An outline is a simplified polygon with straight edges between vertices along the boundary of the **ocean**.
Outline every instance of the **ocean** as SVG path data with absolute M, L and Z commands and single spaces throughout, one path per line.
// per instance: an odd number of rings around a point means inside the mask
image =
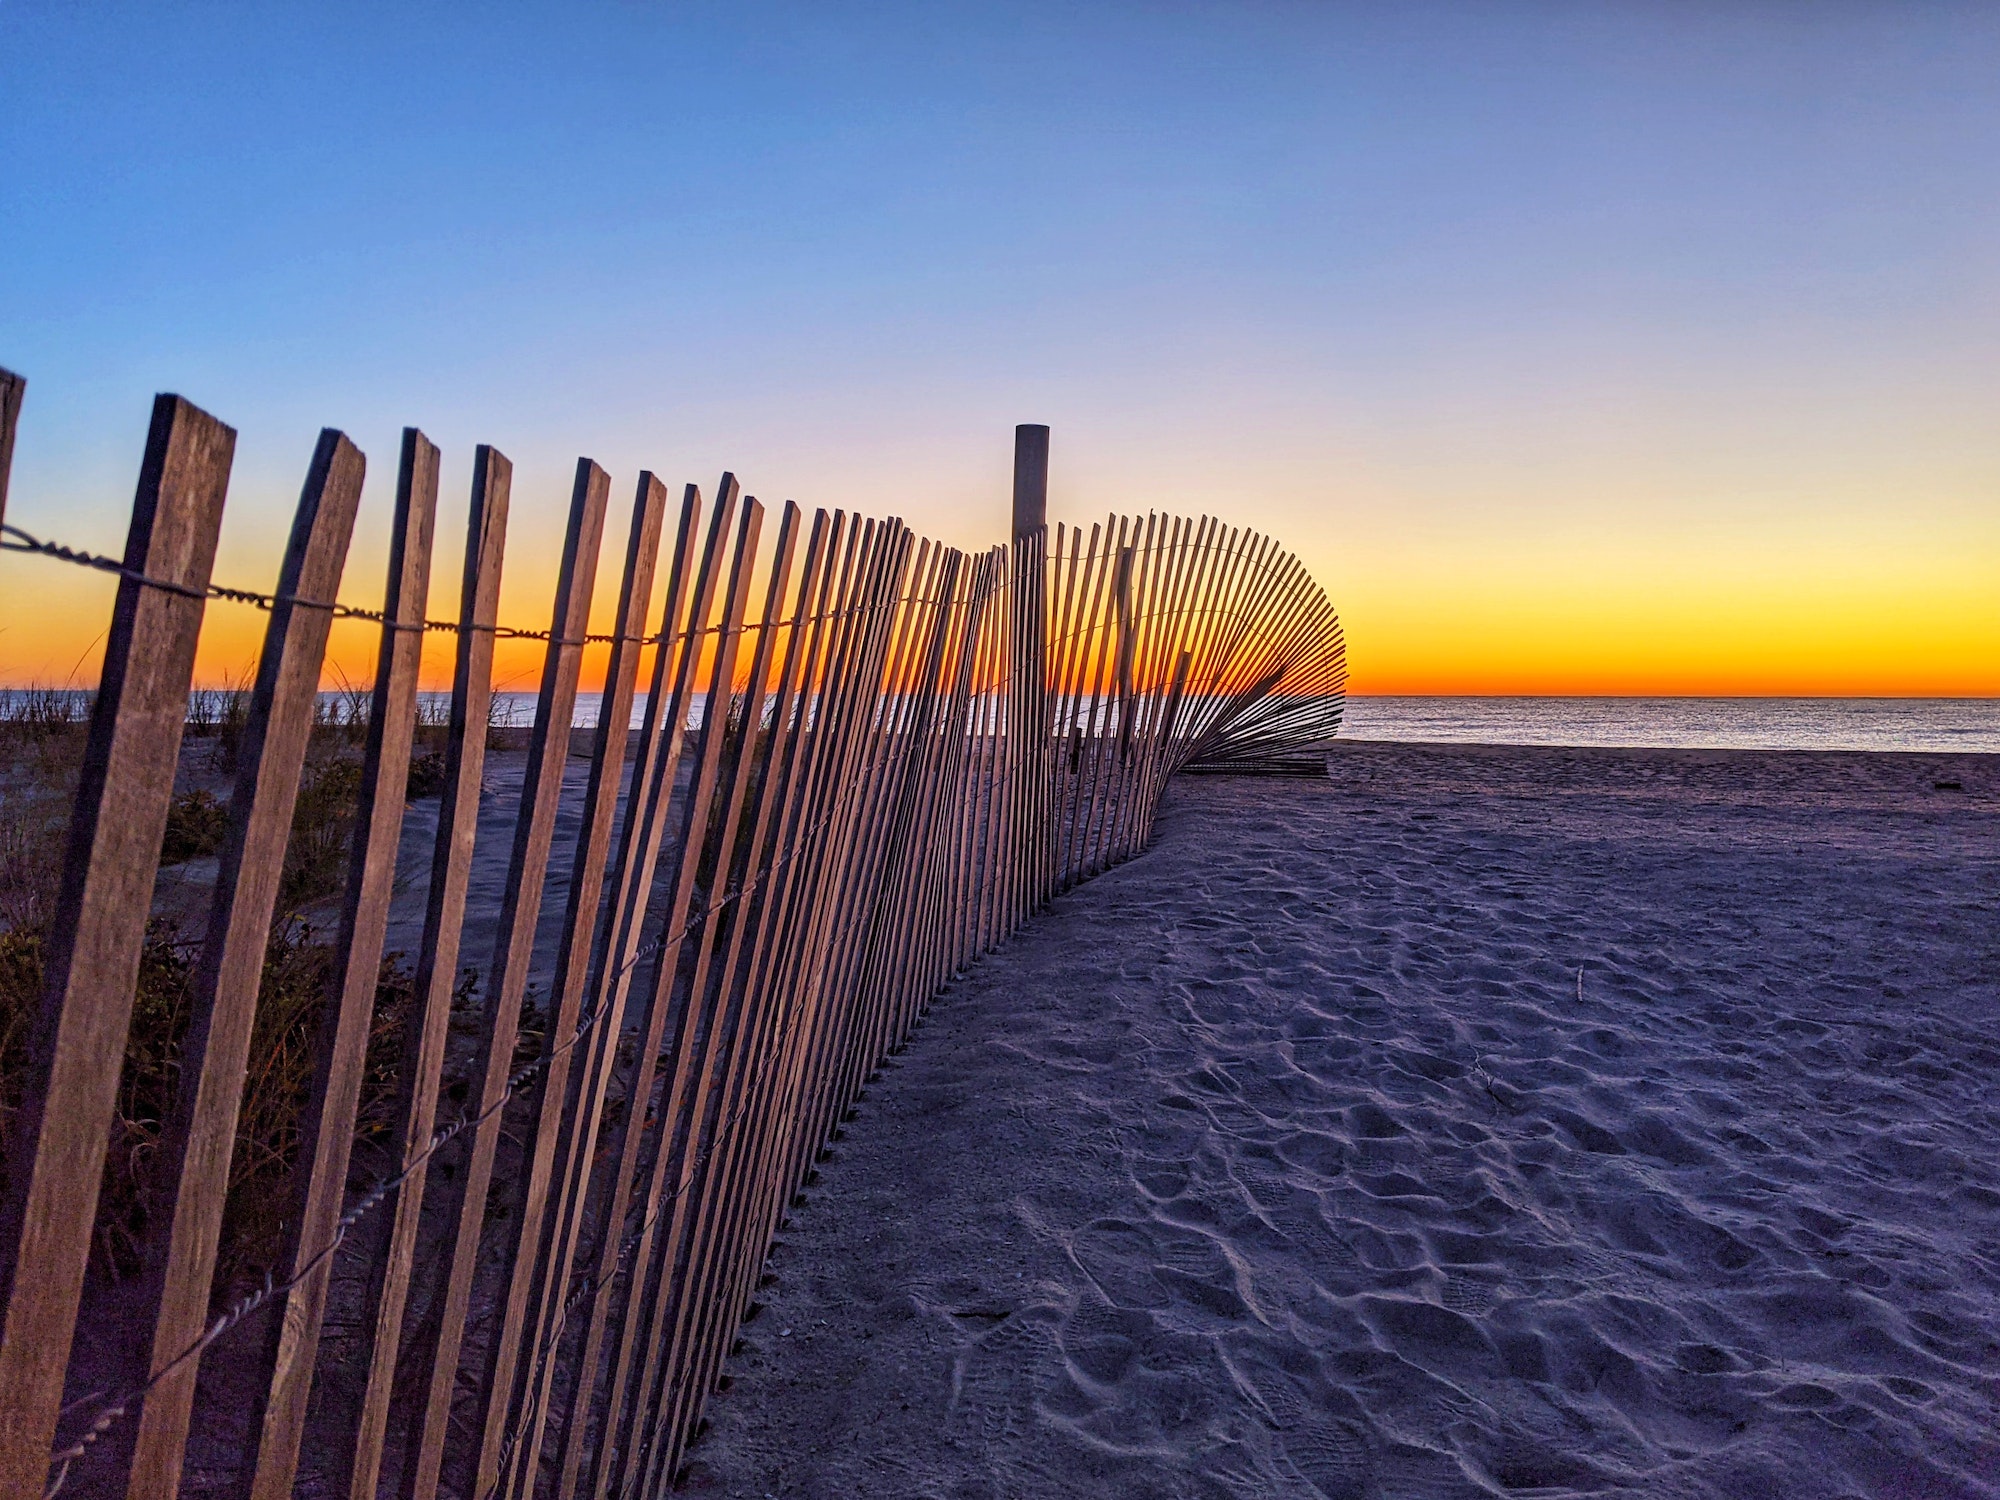
M 1370 697 L 1349 697 L 1342 736 L 1356 739 L 1655 748 L 1725 748 L 2000 752 L 2000 699 L 1674 698 L 1530 697 Z M 534 694 L 497 694 L 508 722 L 529 723 L 533 717 Z M 581 694 L 575 722 L 591 726 L 597 722 L 598 694 Z M 644 703 L 634 706 L 635 726 Z
M 1469 697 L 1368 697 L 1349 697 L 1342 734 L 1346 738 L 1397 741 L 1674 748 L 1727 748 L 2000 753 L 2000 699 Z M 533 721 L 535 694 L 504 691 L 495 695 L 495 721 L 524 726 Z M 578 726 L 596 725 L 601 695 L 580 693 L 574 718 Z M 45 693 L 0 689 L 0 721 L 11 716 L 7 710 Z M 447 700 L 443 693 L 426 693 L 427 707 L 436 712 Z M 86 694 L 54 694 L 72 698 L 81 712 Z M 643 699 L 634 708 L 635 727 L 643 711 Z
M 1615 747 L 2000 752 L 2000 699 L 1469 697 L 1370 697 L 1349 697 L 1342 735 L 1352 739 Z

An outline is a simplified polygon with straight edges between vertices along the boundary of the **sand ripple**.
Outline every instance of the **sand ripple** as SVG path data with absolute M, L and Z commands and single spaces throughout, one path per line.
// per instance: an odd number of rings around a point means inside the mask
M 952 991 L 868 1098 L 772 1262 L 779 1275 L 688 1476 L 695 1492 L 831 1496 L 1586 1496 L 2000 1496 L 2000 766 L 1975 758 L 1841 756 L 1347 747 L 1325 785 L 1197 781 L 1176 791 L 1153 852 L 1073 895 Z

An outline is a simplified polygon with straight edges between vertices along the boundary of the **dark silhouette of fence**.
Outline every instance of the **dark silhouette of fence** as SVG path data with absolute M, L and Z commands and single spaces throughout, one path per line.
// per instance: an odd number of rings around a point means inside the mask
M 321 434 L 274 593 L 219 589 L 210 578 L 235 434 L 179 397 L 157 398 L 123 560 L 113 562 L 8 529 L 8 546 L 114 571 L 120 579 L 94 704 L 0 1222 L 0 1492 L 176 1493 L 193 1430 L 230 1426 L 238 1494 L 290 1494 L 309 1451 L 322 1488 L 355 1496 L 656 1495 L 668 1487 L 751 1298 L 769 1243 L 829 1135 L 941 986 L 1057 894 L 1144 846 L 1167 778 L 1189 765 L 1275 766 L 1338 728 L 1345 660 L 1335 612 L 1298 562 L 1269 540 L 1211 519 L 1111 518 L 1084 531 L 1044 525 L 1048 429 L 1018 429 L 1012 543 L 973 556 L 917 538 L 902 523 L 762 507 L 726 475 L 712 501 L 638 477 L 609 637 L 586 634 L 612 491 L 603 469 L 579 461 L 549 629 L 500 627 L 496 612 L 511 493 L 508 460 L 478 449 L 456 621 L 429 622 L 439 451 L 413 428 L 403 435 L 387 584 L 379 612 L 333 607 L 362 488 L 363 456 L 337 431 Z M 338 943 L 278 1266 L 260 1290 L 221 1307 L 216 1256 L 265 953 L 331 625 L 358 614 L 381 631 Z M 160 1197 L 143 1270 L 127 1286 L 96 1288 L 86 1274 L 107 1141 L 206 599 L 219 596 L 269 609 L 180 1067 L 178 1100 L 155 1161 Z M 456 632 L 442 796 L 395 1102 L 392 1173 L 362 1181 L 350 1157 L 396 871 L 426 629 Z M 494 640 L 525 634 L 548 642 L 473 1055 L 448 1081 L 449 1032 L 485 758 Z M 605 686 L 574 840 L 557 849 L 556 816 L 584 650 L 609 645 Z M 68 1357 L 79 1315 L 102 1301 L 133 1335 L 134 1362 L 110 1384 L 86 1390 Z M 546 888 L 565 891 L 538 1043 L 519 1033 Z M 322 1343 L 336 1274 L 363 1288 L 334 1355 Z M 0 371 L 0 505 L 23 383 Z M 647 663 L 642 728 L 627 733 Z M 664 612 L 646 617 L 664 565 Z

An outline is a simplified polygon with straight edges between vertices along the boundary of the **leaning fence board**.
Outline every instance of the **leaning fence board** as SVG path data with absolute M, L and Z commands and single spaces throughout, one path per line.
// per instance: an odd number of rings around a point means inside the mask
M 412 427 L 403 436 L 381 641 L 335 965 L 301 1140 L 296 1202 L 288 1220 L 280 1265 L 291 1285 L 271 1316 L 265 1359 L 273 1374 L 250 1414 L 253 1500 L 277 1500 L 292 1492 L 349 1163 L 387 923 L 410 768 L 438 486 L 439 450 Z
M 542 1238 L 542 1288 L 526 1345 L 528 1381 L 505 1441 L 518 1442 L 524 1429 L 539 1430 L 557 1371 L 552 1355 L 566 1324 L 571 1263 L 578 1250 L 597 1141 L 619 1045 L 622 1010 L 637 962 L 642 922 L 665 827 L 683 738 L 681 728 L 694 692 L 698 647 L 725 559 L 730 507 L 717 506 L 697 565 L 695 551 L 701 508 L 698 490 L 687 486 L 664 612 L 665 641 L 659 645 L 589 986 L 594 1023 L 583 1067 L 573 1075 Z
M 193 982 L 193 1018 L 181 1055 L 177 1102 L 162 1139 L 156 1170 L 171 1192 L 172 1210 L 147 1248 L 144 1301 L 153 1329 L 147 1368 L 151 1385 L 139 1414 L 128 1497 L 171 1497 L 177 1487 L 200 1359 L 181 1355 L 202 1332 L 207 1316 L 259 988 L 332 617 L 329 607 L 338 589 L 363 483 L 364 460 L 343 435 L 324 431 L 299 502 L 250 702 L 227 842 L 223 848 L 206 940 Z
M 47 997 L 0 1211 L 0 1396 L 19 1419 L 0 1427 L 0 1478 L 24 1493 L 41 1484 L 171 1495 L 190 1432 L 249 1421 L 233 1488 L 264 1500 L 299 1490 L 481 1500 L 660 1495 L 672 1485 L 784 1216 L 886 1056 L 902 1046 L 942 985 L 1069 886 L 1145 848 L 1167 784 L 1190 763 L 1263 767 L 1303 754 L 1338 730 L 1346 671 L 1338 618 L 1300 563 L 1269 539 L 1209 517 L 1113 516 L 1080 529 L 1046 519 L 1047 428 L 1019 428 L 1010 543 L 970 555 L 919 538 L 902 524 L 786 507 L 771 539 L 730 476 L 709 504 L 689 485 L 679 510 L 656 632 L 647 625 L 667 522 L 665 486 L 640 476 L 609 636 L 586 635 L 610 480 L 580 460 L 549 631 L 502 626 L 497 607 L 512 471 L 496 451 L 478 450 L 457 620 L 426 619 L 439 452 L 406 431 L 383 609 L 333 605 L 359 485 L 359 454 L 327 434 L 276 596 L 222 592 L 273 611 L 201 978 L 179 1125 L 169 1132 L 148 1361 L 128 1389 L 59 1410 L 70 1331 L 97 1292 L 85 1276 L 95 1203 L 67 1188 L 99 1175 L 234 435 L 183 403 L 162 397 L 123 565 L 44 542 L 10 524 L 2 546 L 122 573 L 63 891 L 48 941 Z M 292 1203 L 269 1284 L 217 1316 L 208 1299 L 257 978 L 330 620 L 360 614 L 380 630 L 354 836 L 311 1090 L 298 1120 Z M 444 774 L 409 1015 L 386 1057 L 395 1085 L 386 1177 L 362 1181 L 353 1154 L 363 1066 L 376 1068 L 377 984 L 393 893 L 425 631 L 457 632 Z M 544 641 L 541 687 L 508 849 L 499 919 L 469 1057 L 449 1048 L 486 756 L 496 638 L 528 634 Z M 565 802 L 561 784 L 587 641 L 611 646 L 586 786 Z M 248 1402 L 232 1414 L 195 1374 L 219 1339 Z M 529 986 L 548 999 L 533 1057 L 516 1056 Z M 0 487 L 21 383 L 0 371 Z M 644 652 L 653 653 L 639 729 L 631 733 Z M 556 865 L 557 805 L 578 830 Z M 336 1278 L 351 1325 L 329 1334 Z
M 666 504 L 666 487 L 649 472 L 641 475 L 635 501 L 591 768 L 552 987 L 551 1036 L 572 1034 L 581 1019 L 590 941 L 593 936 L 627 746 L 645 616 L 649 605 Z M 537 1262 L 548 1183 L 555 1164 L 559 1113 L 565 1101 L 572 1051 L 554 1053 L 541 1081 L 530 1161 L 511 1243 L 512 1273 L 481 1384 L 483 1439 L 479 1462 L 480 1490 L 494 1482 L 506 1434 L 504 1420 L 489 1420 L 485 1407 L 511 1397 L 523 1326 L 533 1326 Z
M 761 707 L 776 648 L 776 624 L 782 617 L 801 522 L 797 506 L 787 505 L 782 516 L 761 629 L 741 695 L 741 722 L 726 751 L 732 760 L 724 778 L 728 786 L 707 887 L 710 898 L 692 971 L 686 983 L 687 1005 L 702 1007 L 710 1018 L 693 1061 L 695 1083 L 684 1113 L 688 1125 L 677 1141 L 662 1135 L 638 1228 L 632 1237 L 623 1306 L 612 1332 L 612 1357 L 605 1380 L 600 1431 L 612 1427 L 623 1408 L 642 1340 L 649 1351 L 657 1350 L 659 1339 L 648 1335 L 653 1312 L 666 1313 L 666 1300 L 646 1293 L 677 1262 L 691 1202 L 690 1192 L 707 1166 L 709 1146 L 703 1135 L 717 1081 L 734 1054 L 744 995 L 728 981 L 744 928 L 745 908 L 730 895 L 745 893 L 749 867 L 735 871 L 743 811 L 753 780 L 768 791 L 776 734 L 760 736 Z M 768 795 L 759 798 L 743 857 L 753 859 Z M 569 1490 L 582 1454 L 581 1442 L 571 1441 L 560 1494 Z M 652 1369 L 650 1352 L 639 1383 L 649 1385 Z M 671 1117 L 679 1115 L 671 1089 L 666 1097 Z M 722 980 L 708 999 L 711 970 Z
M 463 568 L 458 635 L 445 757 L 445 770 L 415 982 L 416 1000 L 405 1030 L 392 1153 L 403 1177 L 400 1186 L 383 1194 L 390 1211 L 377 1216 L 387 1238 L 365 1237 L 363 1327 L 368 1337 L 367 1383 L 350 1427 L 335 1433 L 328 1445 L 336 1465 L 345 1462 L 350 1500 L 375 1500 L 402 1340 L 403 1317 L 415 1263 L 429 1148 L 440 1089 L 483 777 L 494 641 L 511 487 L 511 464 L 501 453 L 483 444 L 475 452 Z
M 459 1382 L 459 1363 L 486 1215 L 486 1198 L 501 1130 L 545 873 L 549 858 L 608 497 L 608 476 L 589 459 L 578 460 L 547 648 L 491 964 L 486 975 L 487 996 L 474 1072 L 479 1123 L 470 1130 L 466 1161 L 445 1187 L 446 1248 L 442 1252 L 441 1308 L 430 1331 L 428 1388 L 420 1407 L 414 1457 L 408 1460 L 407 1492 L 426 1500 L 436 1491 Z
M 689 930 L 684 946 L 686 977 L 679 977 L 681 1030 L 672 1049 L 676 1062 L 661 1097 L 660 1125 L 651 1147 L 652 1167 L 633 1203 L 639 1222 L 630 1232 L 619 1227 L 615 1257 L 606 1255 L 606 1275 L 622 1270 L 626 1291 L 622 1304 L 607 1284 L 592 1307 L 591 1331 L 599 1342 L 608 1336 L 604 1422 L 614 1417 L 634 1358 L 634 1324 L 646 1311 L 638 1291 L 646 1280 L 655 1242 L 670 1250 L 683 1206 L 680 1177 L 685 1160 L 700 1148 L 697 1128 L 714 1075 L 710 1062 L 727 1023 L 728 994 L 708 986 L 721 932 L 732 925 L 726 893 L 755 760 L 751 750 L 756 728 L 750 705 L 761 700 L 797 533 L 797 508 L 786 507 L 763 627 L 757 634 L 739 720 L 730 707 L 750 579 L 732 576 L 705 717 L 700 765 L 705 771 L 713 753 L 718 809 L 702 841 L 699 885 L 707 904 L 682 924 Z M 570 1490 L 584 1454 L 581 1407 L 567 1432 L 560 1493 Z M 746 501 L 746 538 L 762 524 L 759 506 Z M 595 1359 L 588 1359 L 578 1368 L 595 1374 Z M 593 1353 L 598 1346 L 587 1333 L 585 1348 Z
M 748 601 L 751 563 L 763 513 L 755 499 L 745 499 L 738 520 L 727 585 L 722 592 L 713 675 L 705 698 L 681 825 L 678 861 L 672 869 L 659 949 L 652 959 L 639 1045 L 627 1078 L 625 1117 L 615 1135 L 595 1227 L 591 1285 L 601 1290 L 583 1306 L 583 1336 L 561 1437 L 571 1455 L 563 1470 L 571 1475 L 591 1406 L 612 1300 L 601 1292 L 619 1272 L 627 1244 L 625 1216 L 640 1185 L 640 1164 L 645 1153 L 663 1154 L 670 1149 L 676 1111 L 690 1081 L 692 1049 L 703 1020 L 700 995 L 676 993 L 681 961 L 691 939 L 697 950 L 706 942 L 706 923 L 691 920 L 721 780 L 729 717 L 730 675 Z M 725 512 L 734 507 L 739 491 L 733 476 L 723 476 L 717 506 Z M 652 1121 L 646 1110 L 663 1060 L 671 1062 Z M 671 1020 L 673 1041 L 662 1049 Z M 733 797 L 733 787 L 722 791 L 725 804 Z
M 0 1209 L 0 1400 L 0 1493 L 29 1494 L 44 1482 L 82 1286 L 153 884 L 176 769 L 195 651 L 234 449 L 235 432 L 176 396 L 156 400 L 123 561 L 130 573 L 118 586 L 68 840 L 60 901 L 47 941 L 42 1002 L 31 1043 L 23 1101 L 13 1126 L 7 1189 Z

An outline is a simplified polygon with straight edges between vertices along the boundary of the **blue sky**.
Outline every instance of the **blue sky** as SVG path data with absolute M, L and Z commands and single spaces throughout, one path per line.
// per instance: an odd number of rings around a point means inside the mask
M 575 455 L 706 484 L 726 465 L 765 499 L 858 507 L 971 546 L 999 536 L 1012 423 L 1055 426 L 1057 517 L 1151 507 L 1211 510 L 1273 530 L 1304 555 L 1350 617 L 1359 685 L 1448 685 L 1455 660 L 1520 689 L 1564 639 L 1600 636 L 1667 670 L 1657 642 L 1689 591 L 1790 600 L 1763 667 L 1727 682 L 1828 687 L 1857 612 L 1924 615 L 1897 660 L 1936 640 L 1969 691 L 2000 624 L 1977 579 L 1999 578 L 2000 6 L 1792 4 L 892 4 L 149 8 L 0 1 L 0 354 L 31 381 L 9 517 L 86 544 L 116 545 L 152 391 L 177 389 L 242 432 L 223 572 L 253 582 L 268 572 L 317 427 L 342 425 L 371 456 L 371 519 L 346 592 L 368 597 L 398 428 L 414 421 L 443 444 L 456 490 L 479 440 L 517 461 L 517 556 L 549 552 Z M 30 659 L 0 636 L 15 675 L 46 673 L 57 645 Z M 9 561 L 0 588 L 51 590 Z

